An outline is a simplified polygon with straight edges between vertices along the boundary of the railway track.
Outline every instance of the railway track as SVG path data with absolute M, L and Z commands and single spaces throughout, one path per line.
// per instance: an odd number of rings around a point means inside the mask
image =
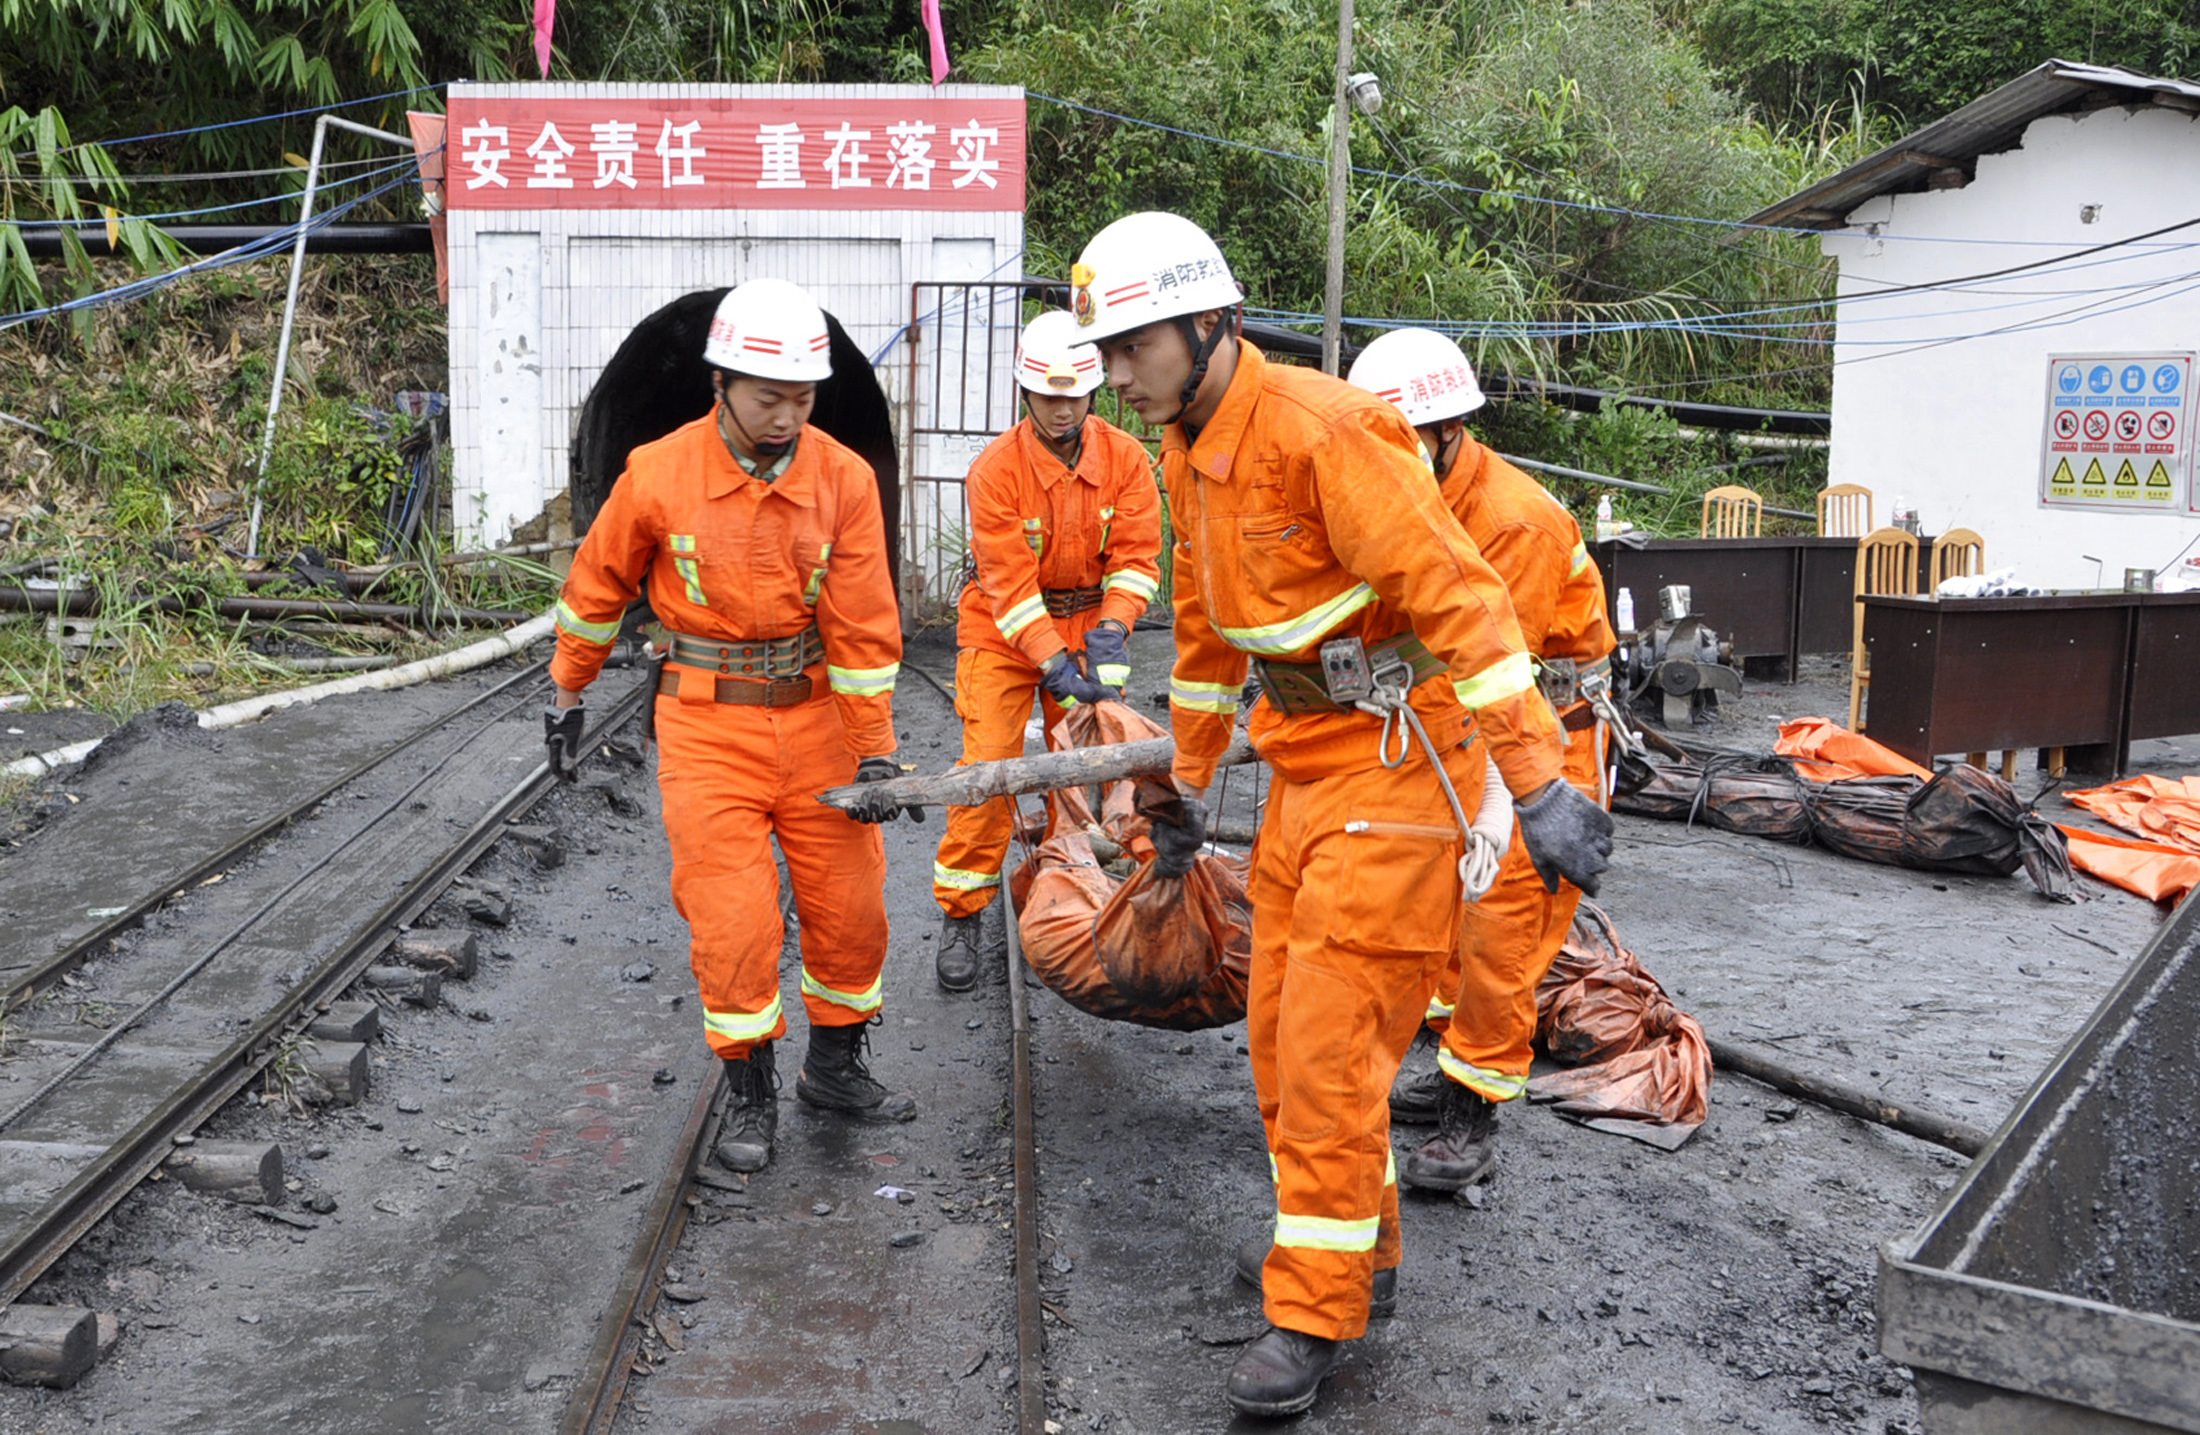
M 606 1435 L 618 1427 L 635 1372 L 648 1370 L 640 1351 L 666 1298 L 667 1272 L 679 1255 L 691 1213 L 700 1205 L 698 1178 L 707 1168 L 725 1097 L 716 1073 L 708 1069 L 615 1289 L 606 1304 L 595 1344 L 566 1409 L 560 1435 Z M 1010 1213 L 1012 1330 L 1014 1343 L 1012 1409 L 1017 1435 L 1048 1435 L 1042 1289 L 1038 1154 L 1032 1095 L 1030 1020 L 1012 903 L 1007 910 L 1006 990 L 1010 1032 L 1006 1089 L 1002 1094 L 1002 1115 L 1008 1129 L 1013 1186 L 1007 1202 Z M 952 708 L 953 692 L 943 681 L 914 664 L 902 669 L 919 677 Z M 773 1169 L 784 1170 L 789 1162 L 783 1155 Z M 790 1139 L 783 1126 L 781 1144 Z
M 0 1181 L 0 1308 L 13 1301 L 219 1108 L 274 1062 L 336 1087 L 365 1075 L 365 1048 L 300 1038 L 381 952 L 549 788 L 535 713 L 544 699 L 544 665 L 538 664 L 487 690 L 205 852 L 189 854 L 160 869 L 137 896 L 9 973 L 9 1083 L 0 1086 L 0 1147 L 9 1174 Z M 590 736 L 597 741 L 633 716 L 643 696 L 639 682 L 603 708 Z M 115 944 L 119 924 L 151 920 L 145 932 Z

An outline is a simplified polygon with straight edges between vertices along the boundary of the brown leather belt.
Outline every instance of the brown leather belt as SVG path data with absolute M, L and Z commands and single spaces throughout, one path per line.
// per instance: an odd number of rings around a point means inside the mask
M 712 681 L 714 702 L 723 704 L 758 705 L 770 708 L 793 707 L 809 701 L 815 690 L 814 680 L 809 675 L 763 680 L 724 677 L 712 678 L 705 674 L 668 665 L 660 673 L 657 686 L 658 694 L 677 696 L 682 692 L 684 679 L 697 682 Z
M 1566 707 L 1559 715 L 1562 727 L 1569 732 L 1579 732 L 1589 730 L 1597 724 L 1598 717 L 1594 708 L 1586 701 Z
M 1262 692 L 1278 713 L 1288 714 L 1347 711 L 1348 707 L 1331 698 L 1321 664 L 1296 664 L 1257 659 L 1251 665 Z M 1370 646 L 1369 661 L 1395 651 L 1412 666 L 1412 686 L 1445 671 L 1445 664 L 1428 651 L 1416 635 L 1409 632 Z
M 1104 589 L 1099 586 L 1095 587 L 1041 590 L 1046 609 L 1051 616 L 1059 618 L 1090 610 L 1100 605 L 1104 596 Z
M 721 704 L 791 707 L 810 701 L 817 688 L 807 669 L 825 660 L 824 644 L 815 624 L 796 634 L 774 639 L 717 639 L 670 631 L 670 661 L 661 669 L 657 684 L 658 694 L 678 695 L 682 692 L 684 671 L 688 682 L 712 681 L 712 700 Z

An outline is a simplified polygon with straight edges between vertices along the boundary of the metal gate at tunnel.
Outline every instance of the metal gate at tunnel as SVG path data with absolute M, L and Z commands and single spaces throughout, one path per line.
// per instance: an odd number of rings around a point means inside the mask
M 908 326 L 902 337 L 910 351 L 902 413 L 902 585 L 905 616 L 915 625 L 951 621 L 968 551 L 965 479 L 971 463 L 987 444 L 1018 421 L 1022 411 L 1014 378 L 1015 347 L 1023 324 L 1043 308 L 1065 303 L 1069 287 L 1060 280 L 922 281 L 912 284 Z M 1131 413 L 1121 412 L 1106 388 L 1095 395 L 1095 412 L 1154 447 L 1158 440 Z

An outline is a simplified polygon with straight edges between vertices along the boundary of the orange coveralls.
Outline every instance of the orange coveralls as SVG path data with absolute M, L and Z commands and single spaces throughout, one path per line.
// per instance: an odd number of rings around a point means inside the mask
M 1515 826 L 1496 885 L 1465 912 L 1459 948 L 1432 992 L 1427 1009 L 1428 1025 L 1442 1038 L 1437 1057 L 1445 1074 L 1493 1102 L 1515 1099 L 1526 1091 L 1537 1015 L 1536 989 L 1563 943 L 1581 893 L 1562 879 L 1557 893 L 1546 892 Z M 1572 515 L 1528 475 L 1465 434 L 1441 484 L 1442 496 L 1509 591 L 1527 650 L 1540 659 L 1572 659 L 1584 669 L 1608 659 L 1617 644 L 1605 618 L 1604 588 Z M 1582 701 L 1560 715 L 1566 734 L 1564 775 L 1593 799 L 1602 799 L 1605 733 Z
M 893 753 L 892 697 L 901 657 L 898 609 L 887 566 L 886 538 L 874 474 L 864 461 L 818 428 L 803 427 L 788 469 L 769 484 L 741 470 L 708 415 L 635 450 L 579 550 L 556 609 L 559 634 L 551 675 L 562 688 L 580 689 L 594 679 L 645 576 L 657 616 L 676 633 L 737 642 L 794 636 L 816 624 L 826 656 L 806 670 L 811 696 L 783 707 L 717 701 L 717 683 L 740 673 L 670 662 L 679 688 L 655 697 L 664 819 L 671 849 L 673 902 L 691 929 L 691 952 L 709 1043 L 720 1056 L 736 1059 L 785 1032 L 777 970 L 784 933 L 769 837 L 776 834 L 790 874 L 802 929 L 802 996 L 813 1027 L 860 1024 L 880 1010 L 887 927 L 882 836 L 815 800 L 822 788 L 852 782 L 860 758 Z
M 1512 791 L 1525 795 L 1561 775 L 1557 723 L 1540 695 L 1503 585 L 1441 500 L 1412 429 L 1392 406 L 1329 375 L 1268 364 L 1255 346 L 1240 342 L 1238 366 L 1217 413 L 1193 441 L 1179 424 L 1165 433 L 1162 464 L 1178 540 L 1173 570 L 1178 654 L 1170 691 L 1176 779 L 1203 789 L 1213 781 L 1251 658 L 1316 663 L 1322 641 L 1348 635 L 1372 644 L 1412 631 L 1447 668 L 1410 693 L 1469 813 L 1479 805 L 1486 764 L 1472 739 L 1479 728 Z M 1355 711 L 1281 714 L 1265 699 L 1255 707 L 1250 735 L 1275 775 L 1252 865 L 1253 962 L 1248 1000 L 1249 1048 L 1278 1193 L 1275 1240 L 1263 1271 L 1264 1309 L 1274 1325 L 1336 1339 L 1364 1333 L 1374 1272 L 1401 1259 L 1387 1100 L 1390 1086 L 1458 936 L 1462 837 L 1419 744 L 1395 772 L 1380 765 L 1378 718 Z
M 1025 731 L 1043 665 L 1065 650 L 1080 650 L 1091 627 L 1109 617 L 1130 628 L 1157 592 L 1161 510 L 1150 458 L 1138 440 L 1094 415 L 1084 423 L 1079 461 L 1073 473 L 1042 441 L 1028 417 L 990 443 L 973 463 L 966 480 L 976 577 L 963 587 L 958 604 L 956 706 L 964 725 L 963 763 L 1013 758 L 1025 752 Z M 994 899 L 1014 822 L 1014 801 L 1000 797 L 977 807 L 951 807 L 934 866 L 935 899 L 951 918 L 975 915 Z M 1100 589 L 1098 605 L 1059 617 L 1049 615 L 1047 590 Z M 1041 692 L 1045 728 L 1051 732 L 1063 710 Z

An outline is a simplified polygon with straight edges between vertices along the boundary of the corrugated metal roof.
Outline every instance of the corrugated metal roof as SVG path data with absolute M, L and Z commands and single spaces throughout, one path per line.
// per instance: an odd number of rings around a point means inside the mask
M 2138 102 L 2150 99 L 2189 111 L 2200 111 L 2200 83 L 2143 74 L 2119 67 L 2051 60 L 1873 155 L 1747 218 L 1744 224 L 1815 229 L 1840 229 L 1853 209 L 1881 194 L 1927 188 L 1935 175 L 1955 171 L 1968 177 L 1978 156 L 2008 150 L 2018 143 L 2026 127 L 2038 118 L 2097 103 Z

